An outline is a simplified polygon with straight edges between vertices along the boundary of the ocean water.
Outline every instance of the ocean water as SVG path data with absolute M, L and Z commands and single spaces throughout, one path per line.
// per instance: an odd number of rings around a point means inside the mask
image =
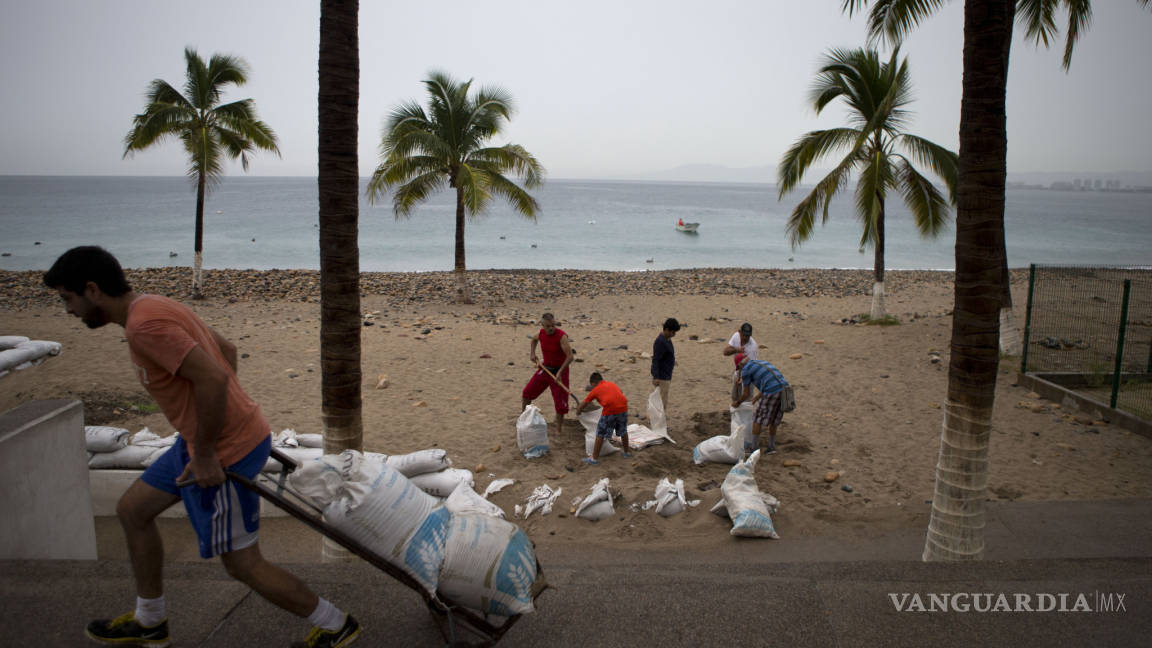
M 755 184 L 673 183 L 551 180 L 534 192 L 542 208 L 536 221 L 527 221 L 496 200 L 487 214 L 466 223 L 466 260 L 468 269 L 511 268 L 633 270 L 709 267 L 789 268 L 872 268 L 872 250 L 859 251 L 860 230 L 849 190 L 833 204 L 828 222 L 800 247 L 792 249 L 784 229 L 789 213 L 804 194 L 794 193 L 778 201 L 775 186 Z M 74 177 L 0 176 L 0 254 L 0 270 L 46 270 L 60 253 L 76 245 L 97 244 L 113 251 L 126 267 L 188 266 L 192 263 L 195 193 L 192 183 L 184 177 Z M 1006 226 L 1009 265 L 1020 268 L 1032 263 L 1152 265 L 1152 193 L 1119 193 L 1010 190 L 1007 195 Z M 204 262 L 205 268 L 319 268 L 318 205 L 315 178 L 227 177 L 209 195 L 205 206 Z M 410 218 L 395 219 L 389 200 L 370 205 L 360 194 L 360 261 L 362 271 L 450 271 L 454 261 L 454 198 L 447 190 L 417 208 Z M 935 240 L 921 239 L 900 199 L 890 200 L 885 264 L 888 269 L 954 269 L 954 227 Z M 673 226 L 678 219 L 700 223 L 698 235 L 680 233 Z

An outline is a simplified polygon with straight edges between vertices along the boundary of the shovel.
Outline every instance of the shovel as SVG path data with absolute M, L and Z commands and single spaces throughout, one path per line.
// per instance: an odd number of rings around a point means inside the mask
M 577 404 L 578 406 L 582 404 L 582 401 L 565 385 L 551 372 L 538 361 L 537 360 L 536 366 L 542 371 L 548 375 L 557 384 L 562 387 Z

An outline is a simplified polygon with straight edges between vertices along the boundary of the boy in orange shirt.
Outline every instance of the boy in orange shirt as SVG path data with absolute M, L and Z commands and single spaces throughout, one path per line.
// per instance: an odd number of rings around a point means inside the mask
M 623 457 L 632 457 L 628 450 L 627 415 L 628 401 L 617 385 L 609 381 L 604 380 L 599 372 L 593 372 L 590 377 L 588 388 L 590 392 L 577 410 L 577 416 L 588 408 L 592 401 L 596 400 L 602 408 L 602 413 L 597 425 L 596 438 L 591 456 L 583 459 L 586 464 L 598 465 L 599 454 L 605 440 L 611 437 L 614 433 L 622 439 Z

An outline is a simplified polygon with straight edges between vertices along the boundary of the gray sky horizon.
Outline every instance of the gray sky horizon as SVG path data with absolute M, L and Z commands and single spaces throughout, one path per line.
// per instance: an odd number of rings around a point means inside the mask
M 823 53 L 865 45 L 865 19 L 841 14 L 841 0 L 780 1 L 722 0 L 705 5 L 681 0 L 571 3 L 492 0 L 482 3 L 387 3 L 362 0 L 360 11 L 360 174 L 367 177 L 375 166 L 383 116 L 403 100 L 426 101 L 421 81 L 433 69 L 509 90 L 519 108 L 501 141 L 521 144 L 539 159 L 553 179 L 630 179 L 688 165 L 717 165 L 735 168 L 774 166 L 791 143 L 806 131 L 842 125 L 844 112 L 834 105 L 817 117 L 808 104 L 808 92 Z M 254 98 L 259 116 L 279 134 L 282 157 L 260 152 L 251 157 L 249 176 L 314 176 L 316 172 L 316 110 L 319 3 L 312 0 L 205 0 L 196 4 L 141 1 L 40 0 L 4 4 L 0 32 L 0 111 L 8 122 L 0 134 L 0 175 L 183 175 L 188 165 L 178 141 L 169 140 L 123 160 L 123 141 L 151 80 L 159 77 L 181 88 L 184 80 L 183 48 L 190 45 L 204 57 L 223 52 L 244 58 L 250 66 L 249 84 L 228 90 L 223 100 Z M 1008 92 L 1009 172 L 1152 172 L 1152 85 L 1130 75 L 1152 56 L 1152 13 L 1130 0 L 1096 1 L 1092 25 L 1077 44 L 1069 73 L 1060 67 L 1064 39 L 1040 50 L 1018 33 L 1013 43 Z M 909 58 L 915 97 L 909 131 L 956 150 L 961 88 L 962 0 L 955 0 L 917 29 L 900 51 Z M 238 163 L 229 163 L 226 175 L 243 174 Z

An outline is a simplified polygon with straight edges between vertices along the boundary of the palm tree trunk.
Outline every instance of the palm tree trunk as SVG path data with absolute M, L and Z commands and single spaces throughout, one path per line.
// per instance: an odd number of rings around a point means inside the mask
M 984 507 L 988 470 L 988 450 L 998 362 L 998 330 L 1004 260 L 1004 206 L 1007 150 L 1005 99 L 1015 0 L 965 0 L 962 104 L 961 109 L 957 214 L 955 295 L 948 388 L 932 509 L 923 556 L 924 560 L 981 560 L 984 550 Z
M 206 174 L 202 169 L 198 176 L 196 206 L 192 287 L 192 299 L 203 299 L 202 288 L 202 259 L 203 237 L 203 220 L 206 186 Z
M 877 219 L 876 228 L 876 238 L 874 260 L 874 278 L 873 295 L 870 313 L 870 320 L 875 322 L 884 319 L 886 315 L 884 285 L 885 247 L 885 212 L 884 201 L 880 198 L 880 212 Z
M 1002 354 L 1014 356 L 1020 356 L 1022 352 L 1022 343 L 1019 330 L 1016 325 L 1013 310 L 1013 304 L 1010 285 L 1010 275 L 1005 254 L 1002 270 L 1001 293 L 1000 328 L 999 347 Z
M 322 421 L 325 453 L 337 453 L 345 449 L 362 449 L 361 386 L 361 329 L 358 238 L 359 171 L 357 154 L 359 81 L 358 0 L 321 0 L 318 113 L 318 175 L 321 300 Z
M 456 218 L 455 241 L 455 259 L 454 270 L 457 288 L 457 303 L 464 304 L 469 304 L 473 303 L 471 291 L 466 279 L 465 250 L 464 238 L 465 234 L 465 210 L 462 188 L 456 187 Z

